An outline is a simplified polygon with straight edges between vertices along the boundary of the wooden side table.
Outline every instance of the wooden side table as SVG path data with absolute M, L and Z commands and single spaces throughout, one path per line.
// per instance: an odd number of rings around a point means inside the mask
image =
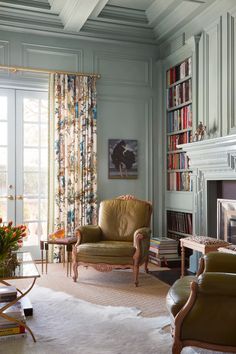
M 230 244 L 228 242 L 214 238 L 203 236 L 192 236 L 190 237 L 182 238 L 180 239 L 181 251 L 181 277 L 185 276 L 184 275 L 185 269 L 185 247 L 196 251 L 202 252 L 204 255 L 210 252 L 217 251 L 219 247 L 229 246 L 228 245 Z
M 41 241 L 40 240 L 41 259 L 42 275 L 44 270 L 43 264 L 44 256 L 44 249 L 46 252 L 46 263 L 45 270 L 46 268 L 46 273 L 47 275 L 48 255 L 48 245 L 52 244 L 53 245 L 58 245 L 63 246 L 67 253 L 67 277 L 70 273 L 71 276 L 71 259 L 72 249 L 73 245 L 77 242 L 77 237 L 66 237 L 62 238 L 57 238 L 49 240 Z

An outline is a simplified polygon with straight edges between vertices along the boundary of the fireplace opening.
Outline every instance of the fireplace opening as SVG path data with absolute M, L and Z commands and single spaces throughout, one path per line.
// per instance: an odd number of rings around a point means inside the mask
M 220 199 L 231 200 L 236 202 L 236 180 L 222 180 L 218 181 L 207 181 L 207 224 L 208 236 L 217 238 L 217 222 L 218 224 L 218 236 L 220 239 L 224 239 L 231 243 L 236 244 L 236 213 L 222 213 L 221 219 L 222 217 L 225 220 L 219 220 L 219 215 L 217 215 L 217 204 L 219 206 L 217 200 Z M 221 206 L 227 209 L 226 202 Z M 229 211 L 235 207 L 229 206 Z

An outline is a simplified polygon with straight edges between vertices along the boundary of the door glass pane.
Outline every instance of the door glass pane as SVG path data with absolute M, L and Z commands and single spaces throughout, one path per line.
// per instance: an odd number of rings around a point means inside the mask
M 40 196 L 45 196 L 47 195 L 48 185 L 48 177 L 47 173 L 41 173 L 40 178 Z
M 24 146 L 38 146 L 39 140 L 39 128 L 38 124 L 36 124 L 24 123 Z
M 0 145 L 7 145 L 7 122 L 4 122 L 0 121 Z
M 24 121 L 35 122 L 37 122 L 39 119 L 39 99 L 31 98 L 24 98 L 23 108 Z
M 6 196 L 7 194 L 7 173 L 5 172 L 0 172 L 0 196 Z
M 24 200 L 24 209 L 23 218 L 25 222 L 32 220 L 38 220 L 39 216 L 39 204 L 38 199 L 29 199 L 25 197 Z
M 1 106 L 0 115 L 0 120 L 7 120 L 7 97 L 5 96 L 0 96 L 0 108 Z
M 38 149 L 30 148 L 25 148 L 24 151 L 24 167 L 25 171 L 38 171 L 39 169 L 39 153 Z
M 41 199 L 40 208 L 40 219 L 45 220 L 47 219 L 47 200 L 45 199 Z
M 38 195 L 39 191 L 39 177 L 38 173 L 25 172 L 24 175 L 24 194 L 27 195 Z
M 36 246 L 39 250 L 39 240 L 47 238 L 47 191 L 48 177 L 47 173 L 48 167 L 48 111 L 47 100 L 40 98 L 37 99 L 32 97 L 23 99 L 24 110 L 23 124 L 24 134 L 24 159 L 23 166 L 24 172 L 23 193 L 24 197 L 23 202 L 23 222 L 28 225 L 29 231 L 29 235 L 25 241 L 24 246 Z
M 41 146 L 43 147 L 47 147 L 48 145 L 48 126 L 45 124 L 41 124 Z
M 0 215 L 2 218 L 4 223 L 5 222 L 7 221 L 7 203 L 6 198 L 1 198 L 0 196 Z
M 6 171 L 7 169 L 7 148 L 3 147 L 0 147 L 0 171 Z
M 47 100 L 43 100 L 42 98 L 41 103 L 41 122 L 43 122 L 47 123 L 48 121 L 48 104 Z

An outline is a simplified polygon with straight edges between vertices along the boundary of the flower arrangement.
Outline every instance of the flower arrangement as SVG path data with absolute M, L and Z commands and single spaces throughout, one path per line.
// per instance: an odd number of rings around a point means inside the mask
M 6 225 L 5 226 L 3 222 L 1 217 L 0 220 L 0 261 L 2 261 L 6 258 L 7 258 L 11 251 L 16 251 L 22 246 L 23 242 L 23 238 L 27 235 L 26 230 L 27 227 L 23 225 L 15 226 L 13 226 L 13 222 L 11 221 Z

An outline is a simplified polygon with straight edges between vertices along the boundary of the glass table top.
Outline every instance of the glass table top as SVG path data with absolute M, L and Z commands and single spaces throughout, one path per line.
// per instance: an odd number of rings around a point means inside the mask
M 12 279 L 33 278 L 40 277 L 37 267 L 33 261 L 30 253 L 28 252 L 17 252 L 13 253 L 13 258 L 12 262 L 9 262 L 9 266 L 1 266 L 1 263 L 0 266 L 0 281 L 3 280 Z

